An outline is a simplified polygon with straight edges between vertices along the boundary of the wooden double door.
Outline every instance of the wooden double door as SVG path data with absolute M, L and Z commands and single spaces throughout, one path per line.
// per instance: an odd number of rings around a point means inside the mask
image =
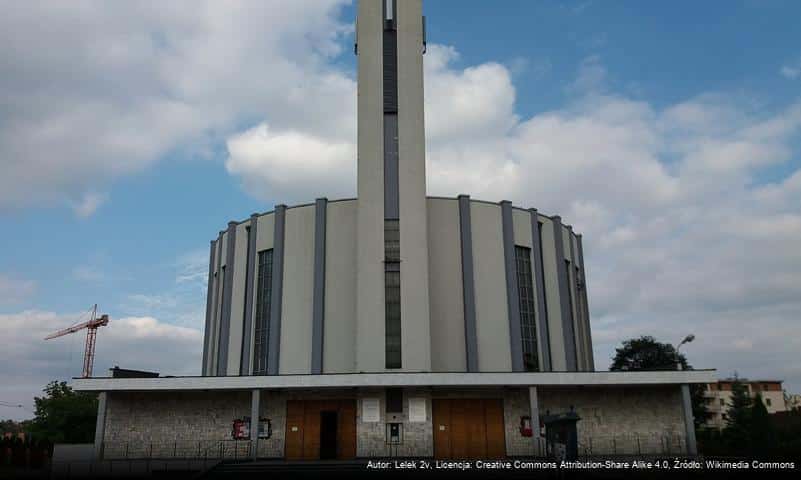
M 504 458 L 506 453 L 505 444 L 503 405 L 502 399 L 433 399 L 432 412 L 434 435 L 434 457 L 440 459 L 465 459 Z
M 285 444 L 285 455 L 287 460 L 351 459 L 356 457 L 356 401 L 352 399 L 340 400 L 291 400 L 287 402 L 287 414 Z

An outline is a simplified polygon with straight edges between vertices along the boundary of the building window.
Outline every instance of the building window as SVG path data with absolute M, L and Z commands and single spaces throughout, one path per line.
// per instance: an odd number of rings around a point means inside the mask
M 385 220 L 385 364 L 388 369 L 402 368 L 401 333 L 400 267 L 399 226 L 399 220 Z
M 768 406 L 772 406 L 772 403 L 770 398 L 765 398 L 766 405 Z
M 721 398 L 720 400 L 720 404 L 721 406 L 725 406 L 725 400 Z
M 535 315 L 535 308 L 534 293 L 531 264 L 531 249 L 516 245 L 515 249 L 520 317 L 523 358 L 525 371 L 539 371 Z
M 265 375 L 267 372 L 267 356 L 269 333 L 269 323 L 271 308 L 271 297 L 272 283 L 273 249 L 258 252 L 258 271 L 257 286 L 256 313 L 254 333 L 254 362 L 253 371 L 254 375 Z

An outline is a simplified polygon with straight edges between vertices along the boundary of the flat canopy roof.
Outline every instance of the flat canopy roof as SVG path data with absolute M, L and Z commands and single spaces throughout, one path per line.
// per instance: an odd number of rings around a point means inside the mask
M 553 386 L 647 386 L 713 383 L 717 381 L 716 370 L 704 370 L 675 371 L 597 372 L 445 373 L 376 373 L 258 376 L 231 376 L 132 378 L 73 378 L 73 389 L 80 391 L 161 391 L 222 390 L 341 388 L 368 387 L 454 387 Z

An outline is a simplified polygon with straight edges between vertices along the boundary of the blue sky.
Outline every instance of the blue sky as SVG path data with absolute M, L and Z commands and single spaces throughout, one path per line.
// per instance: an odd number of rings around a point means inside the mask
M 649 333 L 671 343 L 693 330 L 699 339 L 686 348 L 694 365 L 750 375 L 783 378 L 790 390 L 801 390 L 796 346 L 786 339 L 801 336 L 797 321 L 800 304 L 801 260 L 796 246 L 801 236 L 801 150 L 801 3 L 788 1 L 692 2 L 495 2 L 430 0 L 425 3 L 430 48 L 426 58 L 429 194 L 468 193 L 491 200 L 511 199 L 561 216 L 586 235 L 596 365 L 605 366 L 614 346 L 629 336 Z M 118 364 L 187 374 L 197 370 L 209 240 L 230 221 L 271 209 L 274 203 L 295 203 L 352 191 L 356 57 L 352 55 L 354 7 L 346 2 L 211 4 L 187 15 L 177 8 L 89 3 L 69 14 L 55 5 L 17 6 L 0 24 L 0 90 L 0 212 L 5 249 L 0 250 L 0 316 L 22 362 L 47 350 L 55 362 L 80 364 L 81 341 L 63 340 L 41 345 L 42 331 L 70 323 L 93 302 L 119 322 L 118 334 L 99 333 L 98 369 Z M 0 400 L 24 402 L 59 370 L 41 363 L 24 369 L 26 378 L 6 377 L 17 387 L 0 393 Z M 143 359 L 134 346 L 129 357 L 119 341 L 154 337 L 172 346 L 178 336 L 184 343 Z M 306 161 L 324 161 L 336 174 L 310 178 L 302 169 Z M 479 179 L 461 173 L 463 169 L 491 172 Z M 298 142 L 311 147 L 293 152 Z

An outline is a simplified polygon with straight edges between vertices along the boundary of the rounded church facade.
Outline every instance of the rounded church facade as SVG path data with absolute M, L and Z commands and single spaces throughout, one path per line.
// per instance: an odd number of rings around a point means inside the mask
M 357 199 L 333 200 L 319 199 L 314 203 L 288 207 L 279 204 L 272 213 L 256 214 L 241 222 L 232 222 L 211 242 L 206 323 L 202 372 L 206 375 L 264 375 L 376 372 L 398 371 L 420 372 L 594 371 L 581 236 L 558 218 L 503 202 L 496 203 L 463 197 L 426 197 L 426 216 L 427 293 L 405 300 L 427 314 L 411 319 L 391 278 L 392 272 L 385 272 L 385 284 L 378 302 L 360 303 L 358 275 L 360 248 Z M 403 277 L 406 257 L 421 256 L 402 242 L 396 253 L 372 259 L 374 263 L 388 265 L 387 258 L 397 255 L 397 277 Z M 397 233 L 385 227 L 381 241 L 389 245 Z M 371 313 L 362 321 L 358 312 L 373 308 Z

